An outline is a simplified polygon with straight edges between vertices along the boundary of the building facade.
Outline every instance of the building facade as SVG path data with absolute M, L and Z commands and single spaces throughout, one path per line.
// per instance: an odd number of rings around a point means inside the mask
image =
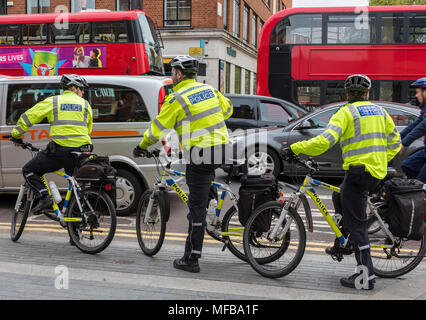
M 265 21 L 273 14 L 278 11 L 292 6 L 292 0 L 16 0 L 12 1 L 0 0 L 0 14 L 23 14 L 55 12 L 65 5 L 71 13 L 87 9 L 128 10 L 141 9 L 147 12 L 157 23 L 160 30 L 164 45 L 163 54 L 165 66 L 175 55 L 192 55 L 200 60 L 201 66 L 198 81 L 206 83 L 218 88 L 224 93 L 237 93 L 256 94 L 257 47 L 260 31 Z

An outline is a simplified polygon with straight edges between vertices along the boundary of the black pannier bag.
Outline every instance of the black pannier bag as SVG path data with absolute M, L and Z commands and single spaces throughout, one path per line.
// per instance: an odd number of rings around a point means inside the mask
M 113 203 L 116 208 L 116 169 L 112 167 L 109 161 L 108 157 L 97 156 L 92 154 L 90 156 L 81 160 L 79 164 L 74 171 L 74 176 L 77 181 L 86 182 L 90 182 L 91 186 L 98 189 L 102 188 L 110 197 Z
M 244 175 L 241 179 L 241 185 L 239 191 L 239 199 L 238 203 L 239 215 L 239 221 L 244 226 L 251 215 L 257 207 L 266 202 L 275 200 L 279 197 L 278 184 L 274 175 L 270 174 L 265 174 L 260 176 L 250 176 Z M 261 232 L 265 232 L 269 230 L 271 225 L 272 213 L 260 215 L 254 222 L 255 231 Z
M 411 240 L 420 240 L 423 238 L 424 230 L 424 220 L 426 212 L 426 193 L 423 188 L 423 183 L 415 179 L 409 179 L 393 178 L 385 182 L 383 187 L 384 197 L 386 200 L 386 205 L 380 210 L 383 214 L 385 222 L 389 224 L 389 229 L 394 236 L 404 238 Z

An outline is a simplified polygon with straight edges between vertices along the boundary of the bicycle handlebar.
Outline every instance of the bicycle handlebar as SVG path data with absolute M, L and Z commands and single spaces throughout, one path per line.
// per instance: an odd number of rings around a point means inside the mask
M 12 137 L 12 135 L 5 135 L 1 138 L 8 139 L 13 142 L 18 144 L 21 148 L 26 149 L 28 149 L 34 152 L 39 152 L 40 150 L 40 149 L 35 147 L 30 143 L 21 143 Z

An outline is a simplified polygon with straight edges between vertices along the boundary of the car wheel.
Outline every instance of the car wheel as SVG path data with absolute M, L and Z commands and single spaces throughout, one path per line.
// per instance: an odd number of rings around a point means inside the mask
M 130 172 L 124 169 L 117 169 L 116 189 L 117 195 L 116 199 L 117 205 L 116 211 L 118 215 L 122 216 L 127 215 L 136 211 L 136 207 L 139 199 L 142 193 L 142 188 L 140 183 L 138 179 Z
M 278 157 L 274 151 L 270 148 L 266 148 L 266 150 L 260 150 L 257 146 L 256 149 L 251 151 L 247 155 L 248 171 L 249 175 L 259 175 L 267 173 L 271 173 L 277 178 L 280 173 L 281 169 L 280 161 Z

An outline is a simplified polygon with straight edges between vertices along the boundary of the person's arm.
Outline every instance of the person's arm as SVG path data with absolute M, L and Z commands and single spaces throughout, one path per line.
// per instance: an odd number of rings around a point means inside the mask
M 145 149 L 161 140 L 171 129 L 173 129 L 177 121 L 177 116 L 176 109 L 179 108 L 176 104 L 178 104 L 177 100 L 170 104 L 170 100 L 174 97 L 171 94 L 166 97 L 166 101 L 164 103 L 162 107 L 159 115 L 151 123 L 149 129 L 145 131 L 143 140 L 140 142 L 139 147 Z
M 421 115 L 414 120 L 414 121 L 401 131 L 400 136 L 401 134 L 401 139 L 404 139 L 406 135 L 410 133 L 422 120 L 422 116 Z
M 330 120 L 328 126 L 322 134 L 315 137 L 309 140 L 300 141 L 295 143 L 290 146 L 291 150 L 297 155 L 301 153 L 312 156 L 316 156 L 321 154 L 325 152 L 335 145 L 339 140 L 343 133 L 346 127 L 345 120 L 346 122 L 346 117 L 342 108 L 334 114 Z
M 52 99 L 54 97 L 50 97 L 38 103 L 21 115 L 17 123 L 16 127 L 12 130 L 11 135 L 16 139 L 21 139 L 22 135 L 29 130 L 32 125 L 42 122 L 44 118 L 48 117 L 49 114 L 53 113 L 53 107 L 52 109 L 53 104 Z
M 231 101 L 220 93 L 220 92 L 216 90 L 216 93 L 220 102 L 220 105 L 222 109 L 223 115 L 225 120 L 231 117 L 231 116 L 233 112 L 233 105 Z
M 88 132 L 89 136 L 91 135 L 93 126 L 93 111 L 89 103 L 88 105 L 88 109 L 89 107 L 88 114 L 87 124 L 88 126 Z
M 387 161 L 389 162 L 397 155 L 401 148 L 401 143 L 400 134 L 396 128 L 393 120 L 389 114 L 388 114 L 384 108 L 383 109 L 384 113 L 385 111 L 386 117 L 386 126 L 387 148 Z
M 423 117 L 420 122 L 418 122 L 416 126 L 402 139 L 402 142 L 403 146 L 408 146 L 417 139 L 421 137 L 426 135 L 426 117 Z

